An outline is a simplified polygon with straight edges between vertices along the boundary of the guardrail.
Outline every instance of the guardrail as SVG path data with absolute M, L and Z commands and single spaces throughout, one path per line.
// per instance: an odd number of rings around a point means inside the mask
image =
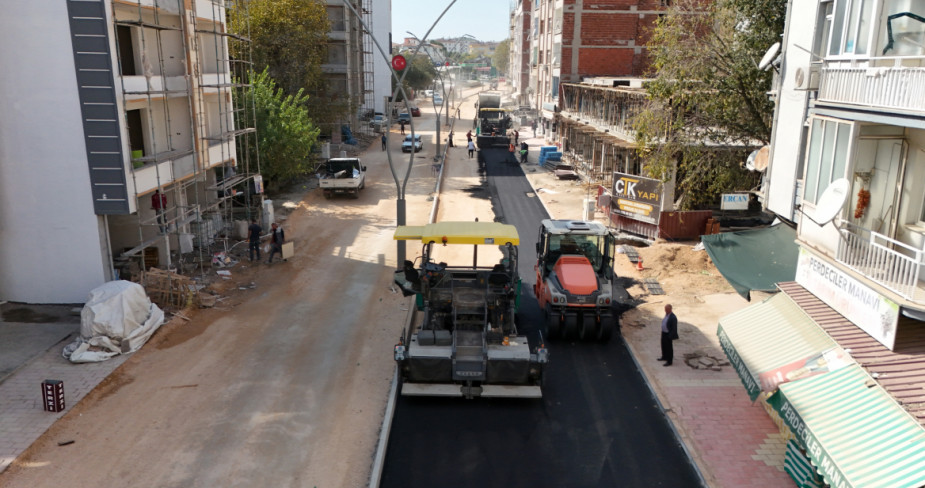
M 925 252 L 865 228 L 845 222 L 838 231 L 842 234 L 836 258 L 839 262 L 858 272 L 909 300 L 915 300 L 919 273 L 922 267 Z
M 825 67 L 821 69 L 818 97 L 819 100 L 897 109 L 925 111 L 925 68 L 906 67 Z

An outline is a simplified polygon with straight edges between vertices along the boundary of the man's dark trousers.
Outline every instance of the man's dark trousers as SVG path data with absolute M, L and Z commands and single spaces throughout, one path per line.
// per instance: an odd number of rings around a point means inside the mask
M 663 332 L 661 334 L 661 359 L 666 361 L 666 364 L 672 364 L 673 358 L 673 342 L 669 333 Z

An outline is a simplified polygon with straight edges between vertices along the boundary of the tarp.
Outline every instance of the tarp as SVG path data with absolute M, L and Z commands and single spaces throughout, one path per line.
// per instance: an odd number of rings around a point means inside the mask
M 103 284 L 90 292 L 88 300 L 81 311 L 80 337 L 64 348 L 63 356 L 76 363 L 103 361 L 119 354 L 137 351 L 164 322 L 164 312 L 149 300 L 143 287 L 136 283 L 120 280 Z
M 775 283 L 795 280 L 799 248 L 795 241 L 796 231 L 783 223 L 766 228 L 701 236 L 701 239 L 707 252 L 720 273 L 740 295 L 750 301 L 750 290 L 765 291 L 776 291 Z

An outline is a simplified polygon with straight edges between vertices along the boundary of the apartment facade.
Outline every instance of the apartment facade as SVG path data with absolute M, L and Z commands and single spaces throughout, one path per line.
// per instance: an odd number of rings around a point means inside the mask
M 639 77 L 644 75 L 647 67 L 647 55 L 646 50 L 647 32 L 669 3 L 663 0 L 532 0 L 530 43 L 529 49 L 531 105 L 541 113 L 544 130 L 550 130 L 559 99 L 561 83 L 579 83 L 584 77 Z
M 0 299 L 33 303 L 83 303 L 93 287 L 156 265 L 191 272 L 205 261 L 217 236 L 228 234 L 236 221 L 255 216 L 262 204 L 258 162 L 237 156 L 237 146 L 255 137 L 252 113 L 237 105 L 231 91 L 246 88 L 246 64 L 229 60 L 228 45 L 241 39 L 228 33 L 224 3 L 209 1 L 156 0 L 67 1 L 52 5 L 13 1 L 0 22 L 3 45 L 21 47 L 0 54 L 8 73 L 0 78 L 0 105 L 7 116 L 0 123 L 0 219 L 5 229 L 17 229 L 0 236 Z
M 775 91 L 776 107 L 764 203 L 767 209 L 796 224 L 799 255 L 794 282 L 778 283 L 781 293 L 734 316 L 721 319 L 719 339 L 754 399 L 761 399 L 792 442 L 786 456 L 806 459 L 817 482 L 835 486 L 923 486 L 925 475 L 925 363 L 925 167 L 925 3 L 910 0 L 790 0 Z
M 530 35 L 532 8 L 533 3 L 529 0 L 519 0 L 510 14 L 510 29 L 509 40 L 510 44 L 509 59 L 509 76 L 513 91 L 512 95 L 519 106 L 529 106 L 531 92 L 529 88 L 530 62 Z

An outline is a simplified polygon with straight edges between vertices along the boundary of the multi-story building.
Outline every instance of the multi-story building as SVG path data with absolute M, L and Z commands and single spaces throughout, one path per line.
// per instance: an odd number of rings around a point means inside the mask
M 372 15 L 371 0 L 350 0 L 352 10 L 347 8 L 342 0 L 326 0 L 328 17 L 331 27 L 327 49 L 327 61 L 321 67 L 327 82 L 332 101 L 342 105 L 345 109 L 346 115 L 344 120 L 339 120 L 331 127 L 321 128 L 325 134 L 330 134 L 334 142 L 340 142 L 341 126 L 345 124 L 355 128 L 360 128 L 359 117 L 364 108 L 374 106 L 373 77 L 374 73 L 373 60 L 373 46 L 370 36 L 364 32 L 361 21 L 372 24 Z
M 255 136 L 252 113 L 232 91 L 247 88 L 247 63 L 229 60 L 229 44 L 244 41 L 228 32 L 224 2 L 204 0 L 70 0 L 53 3 L 12 2 L 0 21 L 0 39 L 7 48 L 0 56 L 8 74 L 0 76 L 0 105 L 5 115 L 0 125 L 0 219 L 5 230 L 0 237 L 0 299 L 37 303 L 81 303 L 91 289 L 105 282 L 157 264 L 187 272 L 208 259 L 210 246 L 238 220 L 248 220 L 262 204 L 257 163 L 239 155 L 237 149 Z
M 510 14 L 510 30 L 509 41 L 510 45 L 509 56 L 509 76 L 513 91 L 513 96 L 519 105 L 527 107 L 530 103 L 529 79 L 530 69 L 530 32 L 532 8 L 532 2 L 528 0 L 520 0 Z
M 798 259 L 794 281 L 777 284 L 783 293 L 721 321 L 720 339 L 753 398 L 765 398 L 793 441 L 795 455 L 808 456 L 819 475 L 831 486 L 923 486 L 925 482 L 925 287 L 925 77 L 925 3 L 910 0 L 790 0 L 776 87 L 776 107 L 764 205 L 797 226 Z
M 668 2 L 661 0 L 596 0 L 592 2 L 576 0 L 532 0 L 530 43 L 530 88 L 532 92 L 532 106 L 541 112 L 544 130 L 550 130 L 560 94 L 559 83 L 579 83 L 584 77 L 639 77 L 645 74 L 647 55 L 645 48 L 648 32 Z M 512 45 L 512 50 L 523 48 Z

